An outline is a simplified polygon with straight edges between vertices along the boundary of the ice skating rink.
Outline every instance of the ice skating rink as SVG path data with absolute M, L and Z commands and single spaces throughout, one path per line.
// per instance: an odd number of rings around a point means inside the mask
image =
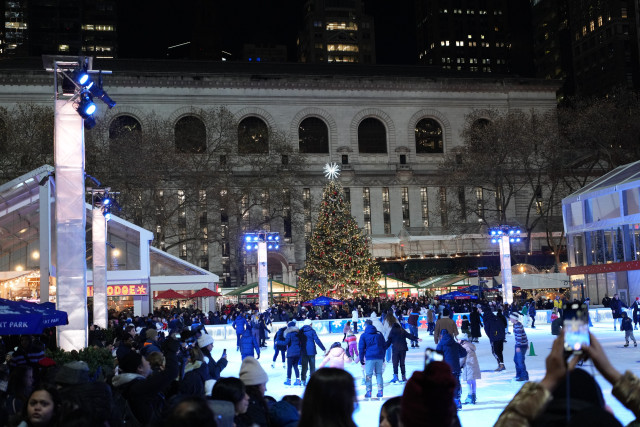
M 492 426 L 504 408 L 524 383 L 515 382 L 514 351 L 514 335 L 507 335 L 507 341 L 504 345 L 504 357 L 506 370 L 498 373 L 492 372 L 498 365 L 492 354 L 488 339 L 484 335 L 476 345 L 482 377 L 477 384 L 477 405 L 464 405 L 459 415 L 462 426 Z M 620 371 L 629 370 L 640 377 L 640 347 L 634 348 L 632 342 L 629 348 L 624 348 L 624 333 L 619 331 L 614 332 L 612 321 L 595 324 L 591 331 L 601 343 L 613 365 Z M 550 332 L 550 325 L 542 324 L 533 329 L 529 328 L 525 329 L 529 339 L 533 344 L 536 356 L 529 356 L 527 351 L 526 364 L 531 381 L 539 381 L 545 374 L 545 359 L 555 338 Z M 286 371 L 279 357 L 274 369 L 271 365 L 274 352 L 272 338 L 268 343 L 269 347 L 263 349 L 259 360 L 269 376 L 266 394 L 272 396 L 277 400 L 286 394 L 304 395 L 304 387 L 285 386 Z M 383 375 L 385 383 L 383 400 L 377 401 L 359 401 L 359 408 L 353 417 L 359 427 L 377 426 L 380 408 L 384 399 L 403 394 L 404 384 L 389 384 L 393 375 L 392 364 L 388 363 Z M 615 399 L 611 393 L 612 386 L 598 373 L 590 362 L 586 362 L 583 368 L 595 376 L 602 389 L 606 402 L 624 426 L 634 419 L 634 415 Z M 229 363 L 221 376 L 238 376 L 241 362 L 235 339 L 215 340 L 212 353 L 216 358 L 220 357 L 223 349 L 227 349 Z M 423 369 L 425 347 L 435 347 L 433 339 L 425 330 L 419 330 L 419 336 L 423 339 L 418 350 L 409 348 L 406 359 L 407 379 L 414 371 Z M 366 391 L 362 383 L 363 376 L 360 364 L 348 364 L 344 367 L 354 376 L 358 395 L 361 399 Z M 341 341 L 343 334 L 320 335 L 321 340 L 327 349 L 333 342 Z M 463 402 L 467 394 L 466 384 L 462 383 L 462 396 Z M 322 362 L 322 353 L 316 356 L 316 367 Z M 377 389 L 374 375 L 373 384 L 374 395 Z M 635 331 L 636 339 L 640 340 L 640 331 Z M 271 338 L 276 331 L 272 329 Z M 292 383 L 296 375 L 292 375 Z

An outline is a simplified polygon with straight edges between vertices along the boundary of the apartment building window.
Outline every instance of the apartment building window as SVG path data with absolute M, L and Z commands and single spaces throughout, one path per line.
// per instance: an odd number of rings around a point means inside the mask
M 441 223 L 442 227 L 447 227 L 448 225 L 447 199 L 446 194 L 446 187 L 440 187 L 440 205 Z
M 344 188 L 345 197 L 345 201 L 350 204 L 351 199 L 350 192 L 350 188 L 346 187 L 347 188 Z
M 409 202 L 408 187 L 402 187 L 402 208 L 403 226 L 406 227 L 410 227 L 409 204 Z
M 364 223 L 364 227 L 367 234 L 371 234 L 371 210 L 370 195 L 370 191 L 368 187 L 364 187 L 363 190 L 363 201 Z
M 420 191 L 421 195 L 421 205 L 422 219 L 423 227 L 428 228 L 429 224 L 429 218 L 428 220 L 429 215 L 428 204 L 428 194 L 427 187 L 421 187 Z
M 383 187 L 382 192 L 383 206 L 383 210 L 384 234 L 391 234 L 390 210 L 389 189 L 388 187 Z
M 476 211 L 479 218 L 484 218 L 484 205 L 483 188 L 481 187 L 477 187 L 475 188 L 476 198 Z
M 538 186 L 536 189 L 536 211 L 537 215 L 542 215 L 544 211 L 544 203 L 542 191 L 541 187 Z
M 180 258 L 184 260 L 186 260 L 187 256 L 187 247 L 186 243 L 184 243 L 180 245 Z

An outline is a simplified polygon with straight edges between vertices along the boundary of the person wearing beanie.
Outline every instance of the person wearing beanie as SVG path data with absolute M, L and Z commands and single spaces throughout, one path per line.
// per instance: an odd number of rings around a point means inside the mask
M 157 329 L 150 328 L 146 330 L 145 335 L 146 339 L 142 346 L 140 351 L 143 356 L 146 356 L 152 352 L 161 352 L 160 346 L 157 341 L 158 333 Z
M 310 319 L 306 319 L 303 324 L 304 325 L 300 330 L 301 349 L 302 371 L 302 385 L 305 386 L 307 377 L 307 371 L 309 371 L 309 376 L 313 375 L 316 370 L 315 358 L 317 353 L 316 344 L 324 351 L 327 351 L 319 338 L 316 332 L 311 325 L 312 323 Z
M 441 334 L 441 330 L 447 330 L 450 336 L 456 339 L 459 334 L 457 326 L 455 321 L 449 317 L 451 313 L 449 308 L 444 308 L 441 316 L 436 323 L 434 333 L 434 338 L 435 344 L 438 344 Z
M 202 351 L 203 357 L 203 361 L 207 366 L 209 371 L 209 375 L 212 380 L 217 380 L 220 378 L 221 372 L 228 364 L 226 352 L 223 352 L 222 357 L 216 362 L 211 354 L 214 344 L 214 340 L 209 334 L 204 333 L 197 339 L 198 348 Z
M 446 362 L 438 361 L 433 361 L 426 366 L 424 371 L 415 371 L 405 386 L 402 397 L 400 418 L 403 426 L 419 426 L 427 424 L 436 426 L 459 427 L 460 424 L 453 398 L 456 383 L 449 366 Z
M 266 384 L 268 381 L 268 376 L 258 361 L 253 357 L 249 356 L 243 359 L 240 369 L 239 378 L 246 387 L 246 392 L 249 396 L 249 404 L 246 413 L 241 416 L 243 422 L 247 425 L 252 425 L 265 426 L 269 425 L 268 405 L 264 396 L 267 389 Z
M 290 321 L 287 328 L 284 332 L 285 338 L 285 344 L 287 348 L 286 358 L 287 356 L 287 380 L 283 383 L 286 385 L 291 385 L 291 370 L 294 369 L 296 376 L 296 380 L 294 385 L 301 385 L 298 365 L 301 355 L 300 331 L 296 326 L 296 321 Z
M 510 319 L 513 325 L 513 330 L 515 341 L 515 347 L 514 362 L 516 369 L 516 381 L 529 381 L 529 376 L 526 368 L 525 361 L 526 352 L 529 345 L 527 336 L 524 327 L 520 321 L 520 315 L 516 312 L 511 312 Z

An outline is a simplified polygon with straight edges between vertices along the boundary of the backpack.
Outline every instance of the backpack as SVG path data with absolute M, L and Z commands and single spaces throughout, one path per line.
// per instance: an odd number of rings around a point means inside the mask
M 120 388 L 112 387 L 113 401 L 111 420 L 114 422 L 113 426 L 134 427 L 142 427 L 142 423 L 140 423 L 134 414 L 130 406 L 126 396 L 130 386 L 135 380 L 134 380 Z

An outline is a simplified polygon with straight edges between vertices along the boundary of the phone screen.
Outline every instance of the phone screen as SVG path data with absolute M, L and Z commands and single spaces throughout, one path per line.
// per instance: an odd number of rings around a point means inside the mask
M 563 311 L 564 345 L 565 352 L 580 353 L 582 346 L 589 346 L 590 344 L 589 328 L 588 323 L 588 314 L 586 306 L 577 303 L 573 303 L 565 306 Z
M 444 357 L 443 353 L 432 348 L 427 348 L 425 351 L 425 367 L 430 363 L 434 361 L 443 361 Z

